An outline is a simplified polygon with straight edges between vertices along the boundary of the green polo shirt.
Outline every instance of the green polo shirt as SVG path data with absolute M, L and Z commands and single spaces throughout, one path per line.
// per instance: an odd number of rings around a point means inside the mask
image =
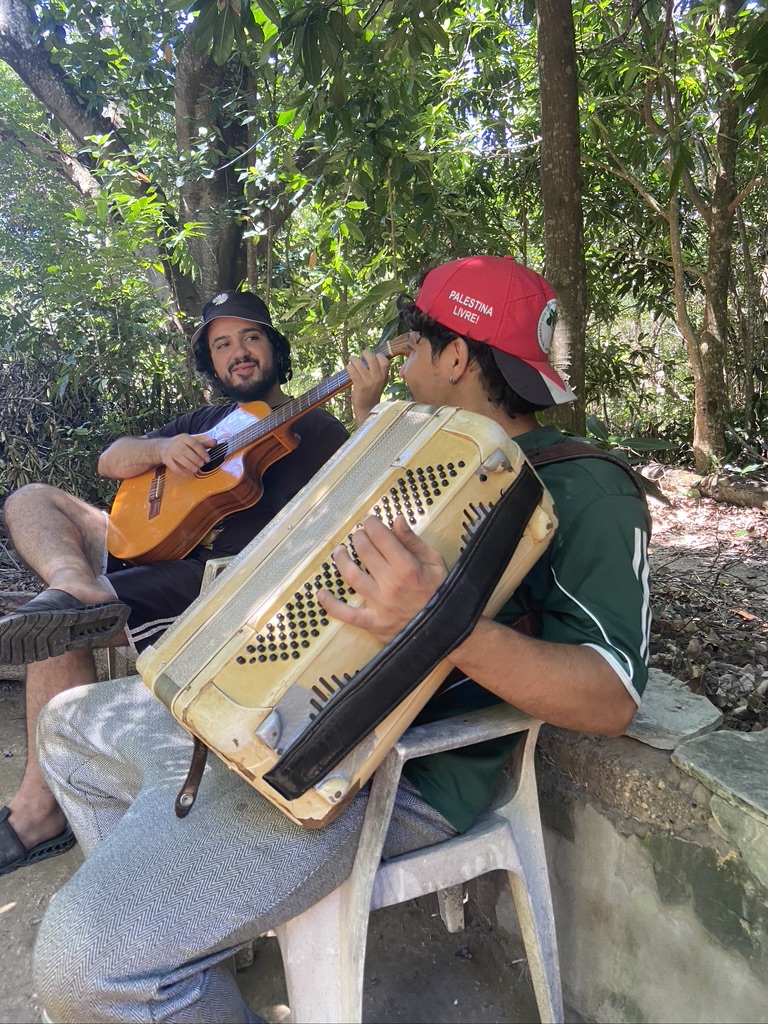
M 559 524 L 552 542 L 495 619 L 506 624 L 536 609 L 541 615 L 541 639 L 552 642 L 590 646 L 607 661 L 638 705 L 646 682 L 650 618 L 647 546 L 651 527 L 647 507 L 624 470 L 602 459 L 584 458 L 540 467 L 539 474 L 555 503 Z M 490 797 L 502 769 L 519 737 L 513 736 L 406 762 L 404 773 L 426 799 L 461 832 L 466 830 Z M 439 720 L 500 702 L 495 695 L 468 680 L 437 695 L 424 709 L 414 724 Z M 572 440 L 553 427 L 541 427 L 513 439 L 526 452 Z

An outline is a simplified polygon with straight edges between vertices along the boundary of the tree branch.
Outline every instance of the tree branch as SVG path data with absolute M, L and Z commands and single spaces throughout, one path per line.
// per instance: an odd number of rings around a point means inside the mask
M 728 208 L 728 214 L 733 215 L 749 194 L 756 189 L 768 184 L 768 176 L 765 176 L 757 178 L 753 178 L 734 198 Z
M 75 187 L 80 194 L 89 198 L 95 198 L 101 191 L 100 184 L 85 164 L 63 150 L 41 133 L 29 132 L 23 135 L 5 121 L 0 120 L 0 139 L 11 143 L 27 155 L 34 157 L 51 167 L 70 184 Z
M 670 216 L 635 177 L 625 170 L 623 163 L 608 142 L 602 127 L 598 121 L 598 126 L 601 132 L 605 146 L 615 163 L 615 167 L 590 158 L 585 158 L 585 163 L 595 167 L 615 176 L 629 183 L 653 211 L 657 215 L 668 221 Z
M 34 23 L 30 12 L 20 0 L 0 0 L 0 59 L 11 67 L 35 96 L 56 118 L 69 133 L 79 147 L 84 147 L 88 136 L 111 134 L 119 138 L 115 123 L 95 110 L 87 110 L 59 67 L 51 63 L 49 54 L 41 44 L 33 40 Z M 121 143 L 119 148 L 126 149 L 125 145 Z

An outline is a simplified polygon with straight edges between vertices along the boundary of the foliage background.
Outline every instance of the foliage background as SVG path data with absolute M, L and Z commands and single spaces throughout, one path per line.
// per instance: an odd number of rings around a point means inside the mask
M 350 355 L 394 328 L 394 297 L 430 265 L 475 252 L 509 253 L 541 271 L 546 262 L 540 193 L 541 128 L 533 5 L 401 0 L 374 3 L 214 0 L 150 9 L 142 0 L 86 2 L 0 0 L 0 360 L 4 371 L 0 417 L 0 495 L 32 478 L 60 484 L 94 501 L 109 498 L 109 484 L 92 480 L 96 454 L 116 435 L 147 430 L 206 397 L 189 372 L 186 341 L 203 301 L 221 288 L 246 284 L 263 294 L 294 343 L 295 395 L 340 368 Z M 729 270 L 717 293 L 722 309 L 722 361 L 724 461 L 745 471 L 764 466 L 767 452 L 765 106 L 768 36 L 763 5 L 698 2 L 580 2 L 571 6 L 576 40 L 589 317 L 583 393 L 586 421 L 595 437 L 639 453 L 664 440 L 661 458 L 687 460 L 692 447 L 695 380 L 686 340 L 688 320 L 697 337 L 710 328 L 712 234 L 716 192 L 725 164 L 719 131 L 733 106 L 736 147 Z M 673 221 L 680 227 L 680 273 L 674 268 Z M 335 410 L 349 420 L 349 405 L 342 397 Z

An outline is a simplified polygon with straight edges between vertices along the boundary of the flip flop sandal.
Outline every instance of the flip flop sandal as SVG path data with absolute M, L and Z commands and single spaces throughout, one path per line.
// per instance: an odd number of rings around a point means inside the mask
M 92 646 L 109 639 L 124 627 L 130 613 L 129 607 L 119 602 L 106 602 L 87 606 L 64 591 L 49 588 L 9 614 L 0 618 L 0 664 L 21 665 L 44 660 L 77 648 Z
M 69 825 L 58 836 L 38 844 L 27 851 L 8 819 L 10 812 L 7 806 L 0 809 L 0 876 L 11 872 L 20 867 L 34 864 L 67 851 L 74 846 L 76 839 Z

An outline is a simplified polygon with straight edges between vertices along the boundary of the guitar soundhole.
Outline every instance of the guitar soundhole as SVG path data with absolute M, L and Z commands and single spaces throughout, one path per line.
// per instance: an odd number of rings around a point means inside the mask
M 227 456 L 228 446 L 226 442 L 219 442 L 209 450 L 210 461 L 198 471 L 200 475 L 208 474 L 220 468 Z

